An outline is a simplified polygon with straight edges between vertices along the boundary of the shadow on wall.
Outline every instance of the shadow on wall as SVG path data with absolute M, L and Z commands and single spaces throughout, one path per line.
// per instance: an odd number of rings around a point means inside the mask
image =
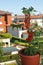
M 13 30 L 11 26 L 9 27 L 7 27 L 7 31 L 13 35 L 14 36 L 20 37 L 19 36 L 19 30 L 23 29 L 21 28 L 16 28 L 16 26 Z

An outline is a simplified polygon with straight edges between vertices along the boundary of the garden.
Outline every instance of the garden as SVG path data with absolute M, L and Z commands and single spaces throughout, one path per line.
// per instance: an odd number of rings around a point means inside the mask
M 40 60 L 41 62 L 42 64 L 43 60 L 42 62 L 40 59 L 42 59 L 43 51 L 42 44 L 43 44 L 42 40 L 43 42 L 42 38 L 43 39 L 42 35 L 43 31 L 43 27 L 42 29 L 41 26 L 38 25 L 36 21 L 34 24 L 34 26 L 30 26 L 30 20 L 31 20 L 30 16 L 32 12 L 36 12 L 36 10 L 33 10 L 35 9 L 31 6 L 32 7 L 28 8 L 23 7 L 22 10 L 23 14 L 25 14 L 25 17 L 24 24 L 25 22 L 24 29 L 27 29 L 28 37 L 29 38 L 26 38 L 25 42 L 26 40 L 26 46 L 25 44 L 26 48 L 20 50 L 19 53 L 19 57 L 20 55 L 22 65 L 39 65 L 40 63 Z M 18 45 L 18 41 L 16 39 L 16 41 Z M 21 41 L 22 42 L 20 39 L 19 42 Z M 40 57 L 41 57 L 42 58 L 40 58 Z
M 22 9 L 23 11 L 22 12 L 25 14 L 25 27 L 27 29 L 27 33 L 28 33 L 28 38 L 24 39 L 24 38 L 18 38 L 18 37 L 13 36 L 10 34 L 9 33 L 4 34 L 4 33 L 0 33 L 0 37 L 2 39 L 2 38 L 7 38 L 10 37 L 10 42 L 11 42 L 11 45 L 12 47 L 17 47 L 17 46 L 21 48 L 21 49 L 18 51 L 18 54 L 14 54 L 13 55 L 9 53 L 9 54 L 6 53 L 6 54 L 3 53 L 3 50 L 2 47 L 3 45 L 2 45 L 2 42 L 0 42 L 0 62 L 12 61 L 12 60 L 16 60 L 16 62 L 18 63 L 18 65 L 22 64 L 22 65 L 39 65 L 41 61 L 41 63 L 43 64 L 43 36 L 42 35 L 43 34 L 43 28 L 40 27 L 40 26 L 37 25 L 37 23 L 35 23 L 33 27 L 30 27 L 30 12 L 32 12 L 34 10 L 35 11 L 33 7 L 30 7 L 28 10 L 27 8 L 23 7 L 23 9 Z M 13 62 L 12 65 L 14 64 Z M 11 64 L 8 64 L 11 65 Z M 13 26 L 14 27 L 14 25 Z M 21 46 L 23 46 L 21 47 Z M 20 60 L 22 60 L 20 61 Z M 28 25 L 29 24 L 29 25 Z M 13 46 L 12 45 L 13 45 Z M 24 47 L 24 48 L 23 47 Z M 29 64 L 28 64 L 29 63 Z M 6 64 L 5 64 L 6 65 Z
M 7 54 L 5 55 L 1 52 L 3 51 L 1 45 L 0 43 L 0 50 L 1 48 L 0 53 L 0 59 L 1 57 L 0 62 L 4 62 L 13 60 L 17 60 L 17 63 L 19 58 L 20 60 L 20 58 L 18 54 L 13 54 L 15 55 Z M 12 35 L 10 42 L 11 40 L 11 45 L 12 43 L 14 48 L 16 43 L 16 47 L 18 44 L 19 48 L 20 46 L 24 46 L 24 47 L 28 46 L 28 42 L 23 38 L 20 39 L 20 38 L 13 36 Z M 36 46 L 39 46 L 40 50 L 41 48 L 41 53 L 42 63 L 43 61 L 43 36 L 39 36 L 38 38 L 37 36 L 35 40 L 35 36 L 33 39 L 31 43 L 35 43 Z M 36 40 L 37 38 L 39 43 L 38 42 L 38 45 Z M 3 45 L 2 44 L 2 46 L 3 46 Z M 19 60 L 19 62 L 20 62 L 20 61 Z

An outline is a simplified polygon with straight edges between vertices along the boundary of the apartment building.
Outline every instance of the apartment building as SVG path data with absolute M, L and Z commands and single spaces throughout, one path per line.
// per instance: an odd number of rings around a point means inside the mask
M 3 33 L 7 32 L 7 27 L 10 26 L 11 22 L 12 24 L 12 16 L 10 12 L 0 10 L 0 32 L 5 32 Z
M 40 15 L 31 15 L 30 18 L 31 18 L 30 23 L 34 23 L 37 22 L 39 24 L 37 25 L 43 26 L 42 21 L 43 23 L 43 14 L 38 14 Z M 25 16 L 26 15 L 16 15 L 18 16 L 14 16 L 14 21 L 16 21 L 20 23 L 21 21 L 21 23 L 24 22 Z
M 30 25 L 33 26 L 35 22 L 36 23 L 37 22 L 39 26 L 43 27 L 43 14 L 38 14 L 40 15 L 31 15 L 30 17 L 31 21 L 30 19 Z M 25 15 L 16 15 L 18 16 L 14 16 L 14 21 L 15 21 L 20 24 L 20 23 L 23 24 L 24 24 L 23 21 L 24 23 Z M 26 30 L 25 29 L 23 30 L 19 30 L 19 37 L 20 39 L 22 34 L 23 34 L 23 38 L 26 38 L 27 36 Z

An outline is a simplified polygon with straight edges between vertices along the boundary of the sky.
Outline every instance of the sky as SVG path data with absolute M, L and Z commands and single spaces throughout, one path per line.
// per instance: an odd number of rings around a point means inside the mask
M 43 0 L 0 0 L 0 10 L 8 11 L 13 13 L 14 14 L 21 15 L 22 14 L 22 10 L 20 10 L 24 7 L 29 8 L 30 6 L 34 7 L 34 8 L 37 12 L 35 13 L 39 14 L 43 14 Z

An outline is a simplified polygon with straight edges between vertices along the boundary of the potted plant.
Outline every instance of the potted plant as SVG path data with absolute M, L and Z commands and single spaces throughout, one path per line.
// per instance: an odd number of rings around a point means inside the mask
M 28 46 L 26 48 L 22 49 L 19 51 L 19 54 L 21 58 L 22 65 L 39 65 L 40 64 L 40 49 L 39 49 L 39 45 L 36 47 L 36 44 L 35 44 L 36 41 L 38 44 L 39 42 L 37 42 L 36 36 L 39 36 L 39 31 L 38 30 L 40 30 L 39 28 L 36 29 L 35 27 L 31 28 L 29 27 L 27 28 L 28 29 L 28 38 L 26 40 L 28 42 Z M 30 9 L 29 11 L 29 15 L 30 15 L 30 10 L 31 10 L 31 8 L 29 8 Z M 35 42 L 33 41 L 35 36 Z M 25 11 L 28 11 L 25 9 Z M 33 32 L 34 29 L 34 32 Z M 29 17 L 30 18 L 30 17 Z M 30 19 L 29 19 L 30 20 Z
M 32 38 L 34 37 L 32 36 L 33 34 L 31 30 L 31 35 L 30 36 L 32 37 L 29 37 L 25 40 L 28 42 L 28 46 L 25 48 L 20 50 L 19 52 L 20 58 L 21 56 L 22 65 L 39 65 L 40 61 L 40 53 L 39 44 L 36 48 L 36 46 L 35 42 L 34 43 Z M 35 41 L 38 43 L 40 43 L 36 41 L 38 39 L 34 38 L 37 39 Z M 36 34 L 36 31 L 35 32 Z M 33 43 L 32 44 L 32 42 L 33 42 Z

